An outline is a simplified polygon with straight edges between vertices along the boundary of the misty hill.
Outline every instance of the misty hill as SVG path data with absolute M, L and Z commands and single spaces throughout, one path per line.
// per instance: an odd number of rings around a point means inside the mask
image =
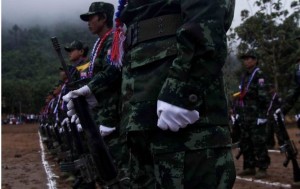
M 96 37 L 91 34 L 86 25 L 82 24 L 72 24 L 64 22 L 46 26 L 42 26 L 38 25 L 25 28 L 17 25 L 13 25 L 4 22 L 2 26 L 2 113 L 18 113 L 21 111 L 25 113 L 38 112 L 43 105 L 44 99 L 48 91 L 52 89 L 58 82 L 59 75 L 58 69 L 60 65 L 57 55 L 52 46 L 50 38 L 56 35 L 62 46 L 76 39 L 83 41 L 91 47 L 96 39 Z M 67 63 L 67 54 L 63 54 Z

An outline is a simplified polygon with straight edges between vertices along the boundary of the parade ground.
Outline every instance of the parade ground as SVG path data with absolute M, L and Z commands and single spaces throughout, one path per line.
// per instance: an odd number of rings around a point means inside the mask
M 4 189 L 61 189 L 70 188 L 71 184 L 59 170 L 58 164 L 55 161 L 54 157 L 47 151 L 46 147 L 42 144 L 40 136 L 38 133 L 38 124 L 23 124 L 21 125 L 2 125 L 2 184 L 1 188 Z M 271 159 L 271 164 L 268 170 L 268 177 L 265 179 L 257 180 L 252 177 L 239 177 L 238 175 L 233 189 L 257 189 L 274 188 L 272 189 L 297 188 L 292 186 L 293 180 L 293 171 L 291 161 L 286 168 L 282 165 L 285 159 L 285 154 L 280 153 L 278 145 L 273 149 L 268 151 Z M 289 125 L 288 130 L 290 137 L 294 142 L 298 150 L 300 149 L 299 137 L 296 135 L 300 130 L 292 125 Z M 236 170 L 238 172 L 242 170 L 242 156 L 239 160 L 235 160 Z M 238 149 L 233 149 L 233 154 L 235 157 L 238 153 Z M 300 159 L 298 154 L 298 161 L 300 164 Z

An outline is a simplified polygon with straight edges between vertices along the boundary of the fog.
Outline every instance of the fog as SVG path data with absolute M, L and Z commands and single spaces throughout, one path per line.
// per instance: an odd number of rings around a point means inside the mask
M 68 20 L 70 22 L 79 23 L 83 23 L 78 16 L 81 14 L 87 12 L 90 5 L 95 0 L 2 0 L 2 25 L 11 24 L 16 24 L 20 26 L 41 25 L 47 25 L 62 21 Z M 248 9 L 252 15 L 256 11 L 253 7 L 255 0 L 236 0 L 236 5 L 235 14 L 232 26 L 234 27 L 238 26 L 241 22 L 240 15 L 240 11 L 244 9 Z M 288 9 L 292 0 L 283 0 L 284 7 Z M 102 1 L 113 3 L 117 9 L 118 0 L 104 0 Z
M 1 14 L 2 18 L 2 25 L 9 24 L 16 24 L 23 27 L 33 25 L 47 25 L 66 20 L 72 22 L 79 23 L 83 23 L 80 19 L 79 15 L 89 11 L 88 10 L 90 5 L 95 0 L 2 0 Z M 116 9 L 117 7 L 118 0 L 102 0 L 105 2 L 110 2 L 114 4 Z

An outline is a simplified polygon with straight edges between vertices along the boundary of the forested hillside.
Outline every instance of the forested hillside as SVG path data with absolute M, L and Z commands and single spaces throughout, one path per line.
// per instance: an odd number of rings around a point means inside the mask
M 44 99 L 47 94 L 58 82 L 58 70 L 60 63 L 49 39 L 53 36 L 57 36 L 62 47 L 65 44 L 77 39 L 87 43 L 91 49 L 96 37 L 90 33 L 86 24 L 81 22 L 79 24 L 61 21 L 53 25 L 34 26 L 22 27 L 15 25 L 2 24 L 2 113 L 37 113 L 44 104 Z M 259 66 L 267 75 L 272 84 L 274 84 L 279 93 L 284 97 L 288 90 L 292 81 L 292 74 L 291 69 L 300 57 L 300 43 L 296 41 L 296 37 L 300 35 L 300 0 L 294 0 L 290 6 L 292 11 L 288 12 L 281 0 L 275 1 L 255 0 L 255 6 L 259 10 L 253 14 L 248 10 L 241 11 L 242 23 L 228 33 L 228 59 L 223 69 L 224 75 L 225 90 L 229 100 L 233 93 L 238 91 L 242 71 L 241 61 L 237 58 L 246 51 L 250 49 L 255 50 L 259 57 Z M 63 50 L 66 60 L 66 54 Z
M 23 28 L 16 25 L 10 26 L 2 25 L 2 87 L 2 113 L 38 113 L 38 112 L 43 104 L 47 92 L 53 88 L 59 79 L 58 70 L 60 63 L 54 50 L 50 38 L 56 35 L 62 47 L 66 44 L 76 39 L 86 42 L 90 46 L 92 45 L 96 37 L 90 33 L 86 25 L 71 25 L 67 23 L 58 23 L 57 25 L 44 27 L 39 26 L 39 25 L 28 28 Z M 67 62 L 67 54 L 62 50 L 62 51 Z

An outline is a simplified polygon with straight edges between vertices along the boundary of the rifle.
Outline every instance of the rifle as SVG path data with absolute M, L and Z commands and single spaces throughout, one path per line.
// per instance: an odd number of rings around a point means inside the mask
M 90 111 L 87 103 L 84 96 L 79 96 L 78 98 L 72 99 L 76 113 L 79 119 L 81 124 L 84 131 L 87 136 L 88 144 L 90 152 L 90 156 L 86 154 L 80 152 L 81 162 L 87 167 L 79 170 L 86 171 L 90 164 L 93 163 L 96 168 L 99 177 L 108 185 L 115 187 L 115 184 L 119 184 L 118 176 L 118 172 L 116 167 L 114 164 L 110 154 L 105 144 L 98 128 L 91 115 L 89 111 Z M 53 46 L 57 53 L 63 68 L 67 76 L 69 82 L 72 82 L 72 79 L 61 52 L 60 47 L 58 41 L 56 37 L 51 38 Z M 92 180 L 96 180 L 95 176 Z
M 284 121 L 284 119 L 281 113 L 276 113 L 277 117 L 276 122 L 279 129 L 279 133 L 282 134 L 283 140 L 284 138 L 284 143 L 280 148 L 281 153 L 285 153 L 286 158 L 282 165 L 285 167 L 287 167 L 290 161 L 292 162 L 293 170 L 293 176 L 294 182 L 299 182 L 300 180 L 300 171 L 299 166 L 297 161 L 297 157 L 298 151 L 293 141 L 291 140 L 290 140 Z

